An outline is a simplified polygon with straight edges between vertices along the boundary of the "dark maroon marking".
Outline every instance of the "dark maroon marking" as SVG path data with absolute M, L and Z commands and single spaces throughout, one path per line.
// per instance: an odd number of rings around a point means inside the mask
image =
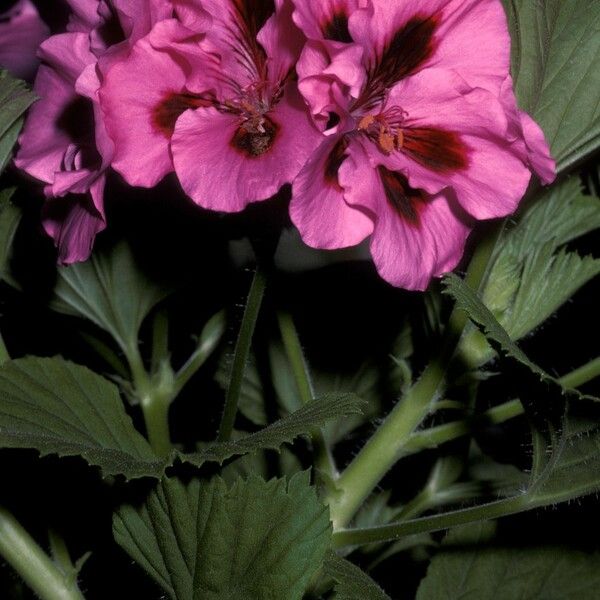
M 390 88 L 399 81 L 414 73 L 420 68 L 432 57 L 436 50 L 437 44 L 435 33 L 439 23 L 439 18 L 436 14 L 430 17 L 416 16 L 411 19 L 391 36 L 376 64 L 371 67 L 369 79 L 362 96 L 355 105 L 367 107 L 382 100 L 385 90 Z
M 339 190 L 341 190 L 338 180 L 338 172 L 340 167 L 347 157 L 346 152 L 348 145 L 348 140 L 344 135 L 336 144 L 326 159 L 324 173 L 325 182 L 329 185 Z
M 409 185 L 408 181 L 402 174 L 389 170 L 383 166 L 379 166 L 378 170 L 388 201 L 401 217 L 412 225 L 418 226 L 420 222 L 420 212 L 424 205 L 425 199 L 423 194 Z
M 247 27 L 249 33 L 255 37 L 271 15 L 275 12 L 275 5 L 274 0 L 234 0 L 234 4 Z
M 457 133 L 436 129 L 420 128 L 404 129 L 404 137 L 402 150 L 411 156 L 415 161 L 433 171 L 440 173 L 451 173 L 466 169 L 469 163 L 468 157 L 469 149 Z
M 236 131 L 231 141 L 231 145 L 237 150 L 241 152 L 248 158 L 257 158 L 265 154 L 272 148 L 279 129 L 277 125 L 267 117 L 263 117 L 261 127 L 263 131 L 259 131 L 257 127 L 249 123 L 241 125 Z
M 353 39 L 349 31 L 348 20 L 348 16 L 342 12 L 338 12 L 333 15 L 330 20 L 322 25 L 322 31 L 325 38 L 334 41 L 348 43 L 352 43 Z
M 196 108 L 210 105 L 209 101 L 191 94 L 171 92 L 167 94 L 153 110 L 152 119 L 153 126 L 160 132 L 168 138 L 172 136 L 177 120 L 182 113 L 191 108 Z

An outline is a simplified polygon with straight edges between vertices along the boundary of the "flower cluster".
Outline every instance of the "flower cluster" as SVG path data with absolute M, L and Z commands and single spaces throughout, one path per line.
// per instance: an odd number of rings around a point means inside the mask
M 23 132 L 16 165 L 46 183 L 45 229 L 55 240 L 64 264 L 87 258 L 96 234 L 105 226 L 103 195 L 107 169 L 113 168 L 132 186 L 152 187 L 173 171 L 187 195 L 202 208 L 225 212 L 241 211 L 250 203 L 270 199 L 286 184 L 292 184 L 291 218 L 307 245 L 328 250 L 356 245 L 369 237 L 372 257 L 380 275 L 395 286 L 423 290 L 432 278 L 452 270 L 461 258 L 466 240 L 475 221 L 508 215 L 516 209 L 535 171 L 544 184 L 553 180 L 555 168 L 541 129 L 517 107 L 510 75 L 510 39 L 501 0 L 67 0 L 73 10 L 67 32 L 50 38 L 40 46 L 41 65 L 34 88 L 41 99 L 32 109 Z

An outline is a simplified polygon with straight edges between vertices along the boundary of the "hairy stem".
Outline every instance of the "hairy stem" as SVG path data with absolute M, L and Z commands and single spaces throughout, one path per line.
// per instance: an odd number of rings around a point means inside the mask
M 252 339 L 265 290 L 267 281 L 266 273 L 258 262 L 248 297 L 235 349 L 230 382 L 227 392 L 224 410 L 217 439 L 221 442 L 229 440 L 233 429 L 243 383 L 245 368 L 249 357 Z
M 30 588 L 43 600 L 85 600 L 78 587 L 75 579 L 72 575 L 64 574 L 20 524 L 10 512 L 0 506 L 0 553 L 6 560 L 19 574 Z
M 386 473 L 399 459 L 405 446 L 415 430 L 429 413 L 433 405 L 440 397 L 444 389 L 446 373 L 468 321 L 467 314 L 455 308 L 450 318 L 440 352 L 427 366 L 420 378 L 398 403 L 337 481 L 337 490 L 328 499 L 334 529 L 343 528 L 349 523 L 366 498 L 370 495 Z M 479 288 L 487 273 L 489 263 L 495 247 L 496 241 L 501 230 L 499 227 L 493 235 L 487 237 L 479 246 L 471 262 L 465 283 L 474 289 Z
M 280 330 L 287 357 L 290 363 L 302 404 L 307 404 L 314 400 L 314 392 L 308 369 L 298 334 L 292 316 L 286 311 L 279 311 L 277 315 Z M 315 463 L 318 469 L 335 479 L 338 475 L 335 463 L 322 431 L 318 429 L 311 431 L 311 437 L 315 452 Z
M 524 495 L 514 497 L 482 505 L 449 512 L 429 517 L 424 517 L 393 524 L 368 528 L 341 530 L 333 533 L 333 545 L 339 548 L 347 546 L 364 545 L 373 543 L 393 541 L 409 535 L 439 531 L 452 527 L 469 523 L 494 519 L 537 507 L 531 502 Z
M 141 406 L 149 442 L 155 452 L 160 456 L 167 456 L 172 448 L 170 436 L 168 413 L 172 400 L 171 389 L 165 389 L 161 382 L 154 382 L 145 369 L 141 355 L 137 346 L 133 346 L 127 349 L 126 355 L 130 368 L 135 391 Z

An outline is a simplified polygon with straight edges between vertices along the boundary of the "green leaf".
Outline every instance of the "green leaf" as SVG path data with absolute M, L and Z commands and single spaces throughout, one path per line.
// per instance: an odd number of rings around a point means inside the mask
M 336 595 L 336 600 L 392 600 L 373 579 L 358 567 L 349 561 L 340 557 L 333 553 L 330 553 L 325 562 L 324 568 L 325 574 L 337 581 L 335 589 Z
M 331 531 L 327 508 L 319 503 L 307 473 L 300 473 L 289 481 L 273 479 L 267 482 L 255 476 L 245 481 L 240 479 L 229 489 L 219 477 L 208 481 L 193 480 L 187 487 L 175 479 L 164 479 L 140 510 L 126 505 L 114 515 L 113 528 L 115 539 L 125 550 L 163 589 L 174 600 L 228 600 L 234 598 L 269 600 L 300 600 L 311 579 L 321 565 L 330 543 Z
M 234 441 L 212 443 L 196 453 L 181 455 L 182 460 L 200 466 L 206 462 L 215 462 L 222 463 L 232 456 L 247 454 L 260 449 L 278 449 L 285 443 L 290 443 L 299 436 L 308 434 L 315 428 L 320 427 L 332 419 L 347 417 L 361 413 L 365 403 L 356 394 L 346 394 L 332 394 L 324 396 L 300 408 L 294 412 L 259 431 Z
M 445 288 L 443 293 L 453 297 L 458 308 L 466 312 L 470 319 L 482 328 L 487 338 L 498 344 L 504 353 L 528 368 L 543 380 L 562 387 L 559 381 L 547 373 L 530 360 L 525 354 L 513 341 L 491 312 L 473 290 L 462 280 L 458 276 L 451 274 L 444 279 Z
M 600 4 L 595 0 L 547 0 L 540 2 L 529 0 L 503 0 L 508 13 L 512 38 L 512 68 L 517 96 L 521 107 L 532 115 L 544 130 L 560 170 L 566 169 L 594 151 L 600 144 L 600 46 Z
M 138 266 L 128 245 L 123 241 L 108 251 L 94 253 L 89 261 L 58 269 L 58 279 L 54 291 L 55 297 L 51 304 L 52 308 L 60 312 L 88 319 L 110 334 L 125 353 L 133 346 L 137 346 L 140 326 L 153 307 L 169 294 L 170 290 L 149 279 Z
M 146 440 L 137 432 L 125 411 L 118 390 L 113 384 L 84 367 L 73 364 L 60 358 L 44 358 L 30 357 L 7 362 L 0 369 L 0 446 L 7 448 L 29 448 L 38 450 L 42 455 L 81 456 L 91 465 L 100 467 L 104 476 L 123 474 L 128 479 L 145 476 L 160 477 L 166 465 L 155 456 Z
M 534 479 L 527 494 L 530 502 L 537 506 L 544 506 L 566 501 L 600 491 L 600 427 L 597 419 L 568 416 L 565 422 L 565 429 L 559 447 L 549 449 L 546 468 L 539 480 Z
M 418 590 L 417 600 L 495 600 L 499 598 L 510 600 L 563 600 L 567 599 L 594 600 L 598 597 L 598 587 L 600 583 L 600 553 L 589 554 L 562 547 L 544 547 L 532 548 L 479 546 L 477 542 L 487 540 L 488 525 L 481 524 L 452 530 L 443 542 L 445 550 L 433 558 L 427 573 Z
M 14 78 L 6 70 L 0 70 L 0 172 L 2 172 L 10 159 L 13 147 L 16 142 L 22 123 L 22 115 L 35 100 L 36 96 L 28 90 L 24 82 Z
M 0 191 L 0 279 L 5 275 L 15 234 L 21 219 L 22 213 L 10 200 L 16 188 L 10 188 L 5 190 Z
M 524 212 L 516 226 L 507 230 L 502 239 L 483 293 L 483 300 L 512 338 L 518 340 L 534 329 L 550 316 L 581 287 L 600 272 L 600 261 L 560 249 L 567 243 L 600 227 L 600 201 L 592 197 L 582 195 L 579 178 L 570 178 L 540 195 L 532 205 Z

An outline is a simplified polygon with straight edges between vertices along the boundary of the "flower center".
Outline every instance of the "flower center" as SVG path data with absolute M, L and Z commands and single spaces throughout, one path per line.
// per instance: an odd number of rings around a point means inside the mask
M 402 128 L 402 122 L 406 114 L 402 109 L 394 107 L 388 111 L 376 114 L 366 114 L 361 117 L 358 124 L 358 130 L 364 133 L 386 154 L 390 154 L 395 150 L 401 150 L 404 145 L 404 134 Z
M 269 118 L 268 113 L 276 99 L 270 98 L 267 89 L 267 82 L 259 82 L 247 87 L 239 97 L 225 102 L 227 109 L 238 114 L 241 122 L 231 142 L 235 148 L 250 157 L 258 157 L 266 153 L 272 146 L 279 127 Z

